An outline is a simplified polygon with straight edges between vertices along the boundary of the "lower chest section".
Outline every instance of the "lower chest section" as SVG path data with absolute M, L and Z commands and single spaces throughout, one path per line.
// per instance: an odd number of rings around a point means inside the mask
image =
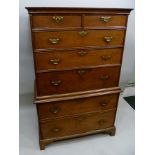
M 91 132 L 98 130 L 102 130 L 113 127 L 114 125 L 118 99 L 119 97 L 119 93 L 111 93 L 113 94 L 102 95 L 91 97 L 87 97 L 79 99 L 75 99 L 63 101 L 50 102 L 46 103 L 41 103 L 37 104 L 37 109 L 39 118 L 40 130 L 43 138 L 46 139 L 51 139 L 55 140 L 60 139 L 65 137 L 69 137 Z

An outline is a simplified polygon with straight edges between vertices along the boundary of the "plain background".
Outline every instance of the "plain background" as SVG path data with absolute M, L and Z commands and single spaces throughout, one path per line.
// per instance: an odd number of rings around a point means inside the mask
M 98 7 L 105 8 L 103 7 L 114 8 L 134 8 L 134 0 L 77 0 L 79 1 L 71 0 L 20 0 L 19 13 L 19 45 L 19 70 L 20 77 L 19 82 L 20 94 L 33 93 L 34 88 L 34 74 L 33 59 L 32 54 L 31 35 L 30 30 L 29 17 L 27 11 L 25 7 L 39 6 L 44 7 L 42 6 L 49 7 Z M 120 85 L 123 87 L 127 85 L 128 81 L 134 81 L 134 77 L 135 57 L 135 28 L 134 30 L 135 21 L 134 10 L 133 10 L 130 15 L 128 21 L 128 27 L 126 37 L 125 47 L 124 52 L 123 61 L 120 80 Z

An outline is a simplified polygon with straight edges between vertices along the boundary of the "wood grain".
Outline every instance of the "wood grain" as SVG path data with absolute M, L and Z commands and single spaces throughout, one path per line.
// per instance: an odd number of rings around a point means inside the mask
M 124 15 L 118 15 L 120 16 L 114 15 L 108 15 L 108 14 L 106 15 L 103 14 L 99 15 L 95 16 L 97 15 L 88 15 L 84 16 L 84 27 L 102 27 L 107 26 L 105 27 L 110 26 L 125 26 L 126 24 L 126 18 L 128 18 Z M 110 17 L 110 21 L 109 22 L 105 22 L 101 21 L 100 17 L 101 18 L 102 17 Z
M 53 19 L 54 16 L 57 16 L 53 14 L 54 15 L 41 16 L 43 15 L 33 16 L 33 22 L 32 27 L 35 28 L 76 28 L 81 27 L 81 16 L 77 16 L 71 15 L 73 16 L 65 15 L 61 15 L 62 18 L 63 16 L 63 20 L 60 22 L 55 22 Z M 59 14 L 58 16 L 60 16 Z
M 38 104 L 37 106 L 40 119 L 41 120 L 45 120 L 57 118 L 61 118 L 67 116 L 72 116 L 85 113 L 97 111 L 103 111 L 108 109 L 112 109 L 116 107 L 119 95 L 119 93 L 115 94 L 112 94 L 99 96 L 87 98 L 63 101 L 58 102 L 44 103 Z
M 122 49 L 120 48 L 116 49 L 109 49 L 91 50 L 85 50 L 61 51 L 55 51 L 43 52 L 45 51 L 35 53 L 36 66 L 36 70 L 38 71 L 43 70 L 50 70 L 55 69 L 53 70 L 59 69 L 64 70 L 62 69 L 71 68 L 75 68 L 94 66 L 112 64 L 121 64 L 121 61 Z M 55 62 L 54 64 L 54 60 L 56 61 L 57 59 L 57 63 Z
M 40 123 L 41 127 L 41 131 L 43 136 L 43 138 L 51 138 L 62 137 L 64 136 L 82 133 L 94 130 L 106 128 L 111 127 L 113 126 L 115 117 L 115 111 L 117 110 L 113 109 L 115 110 L 110 110 L 103 113 L 91 113 L 89 114 L 81 115 L 74 117 L 67 118 L 61 119 L 55 121 L 53 120 Z
M 83 71 L 83 69 L 78 70 L 62 71 L 56 71 L 44 73 L 38 73 L 37 80 L 37 90 L 39 95 L 49 95 L 53 94 L 66 93 L 80 91 L 84 91 L 89 90 L 106 88 L 113 87 L 117 86 L 119 81 L 119 77 L 120 67 L 108 67 L 104 68 L 100 67 L 99 68 L 91 69 L 84 69 L 85 73 L 84 73 L 81 75 L 80 76 L 79 71 Z M 58 86 L 54 86 L 52 83 L 52 81 L 60 81 L 60 82 Z M 108 79 L 102 80 L 101 77 L 104 76 L 108 77 Z
M 87 35 L 83 37 L 79 34 L 81 31 L 69 31 L 51 32 L 33 32 L 34 38 L 34 47 L 35 49 L 50 48 L 62 48 L 73 47 L 92 46 L 100 46 L 121 45 L 123 44 L 124 34 L 124 30 L 89 30 L 85 32 L 89 33 Z M 59 43 L 57 44 L 51 44 L 49 41 L 49 39 L 53 39 L 56 38 L 60 39 Z M 108 43 L 105 41 L 104 37 L 112 37 L 112 41 Z

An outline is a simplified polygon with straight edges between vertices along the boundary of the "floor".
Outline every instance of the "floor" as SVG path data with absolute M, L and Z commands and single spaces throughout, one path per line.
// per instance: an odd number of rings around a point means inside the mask
M 121 97 L 120 96 L 118 110 L 115 125 L 117 130 L 116 131 L 116 135 L 111 137 L 112 136 L 102 134 L 98 134 L 81 138 L 74 139 L 57 142 L 54 143 L 46 146 L 46 149 L 42 151 L 39 150 L 38 139 L 38 129 L 36 109 L 34 104 L 32 104 L 33 100 L 33 96 L 31 94 L 28 94 L 24 95 L 20 95 L 20 106 L 19 110 L 20 124 L 20 134 L 19 132 L 20 140 L 20 145 L 19 143 L 20 151 L 20 155 L 134 155 L 135 153 L 135 130 L 134 132 L 135 126 L 135 116 L 134 109 L 132 109 L 128 103 Z
M 125 101 L 134 109 L 135 109 L 135 96 L 127 96 L 129 97 L 124 97 Z

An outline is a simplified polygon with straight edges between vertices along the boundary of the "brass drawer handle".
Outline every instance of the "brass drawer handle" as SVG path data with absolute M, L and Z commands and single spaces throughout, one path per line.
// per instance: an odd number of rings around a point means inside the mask
M 86 117 L 84 116 L 79 116 L 75 118 L 77 121 L 82 121 L 86 119 Z
M 100 105 L 104 107 L 105 106 L 108 104 L 105 102 L 101 102 Z
M 60 110 L 61 109 L 57 107 L 53 107 L 49 109 L 49 113 L 50 112 L 54 114 L 57 114 Z
M 79 33 L 81 37 L 85 37 L 88 33 L 87 31 L 80 31 Z
M 107 55 L 103 56 L 102 55 L 102 60 L 106 61 L 111 59 L 111 56 L 109 55 L 105 56 Z
M 81 56 L 83 56 L 87 54 L 87 52 L 86 51 L 82 50 L 77 53 Z
M 111 17 L 109 16 L 101 16 L 100 19 L 101 21 L 106 23 L 110 21 L 111 19 Z
M 81 76 L 85 74 L 87 71 L 85 70 L 78 70 L 78 74 Z
M 50 62 L 54 65 L 58 65 L 60 61 L 60 59 L 58 58 L 53 58 L 55 59 L 51 59 Z
M 98 121 L 99 126 L 100 125 L 104 125 L 105 124 L 105 120 L 103 119 L 102 119 Z
M 64 17 L 62 16 L 53 16 L 52 19 L 54 21 L 57 23 L 59 23 L 63 21 Z
M 60 40 L 59 38 L 50 38 L 49 41 L 51 44 L 56 45 L 54 44 L 59 44 Z
M 59 128 L 53 128 L 51 131 L 56 133 L 61 131 L 61 129 Z
M 109 78 L 109 76 L 107 75 L 102 75 L 101 78 L 101 80 L 108 80 Z
M 104 37 L 104 41 L 106 41 L 108 43 L 112 41 L 113 37 Z
M 54 80 L 50 83 L 54 86 L 59 86 L 61 82 L 60 80 Z

